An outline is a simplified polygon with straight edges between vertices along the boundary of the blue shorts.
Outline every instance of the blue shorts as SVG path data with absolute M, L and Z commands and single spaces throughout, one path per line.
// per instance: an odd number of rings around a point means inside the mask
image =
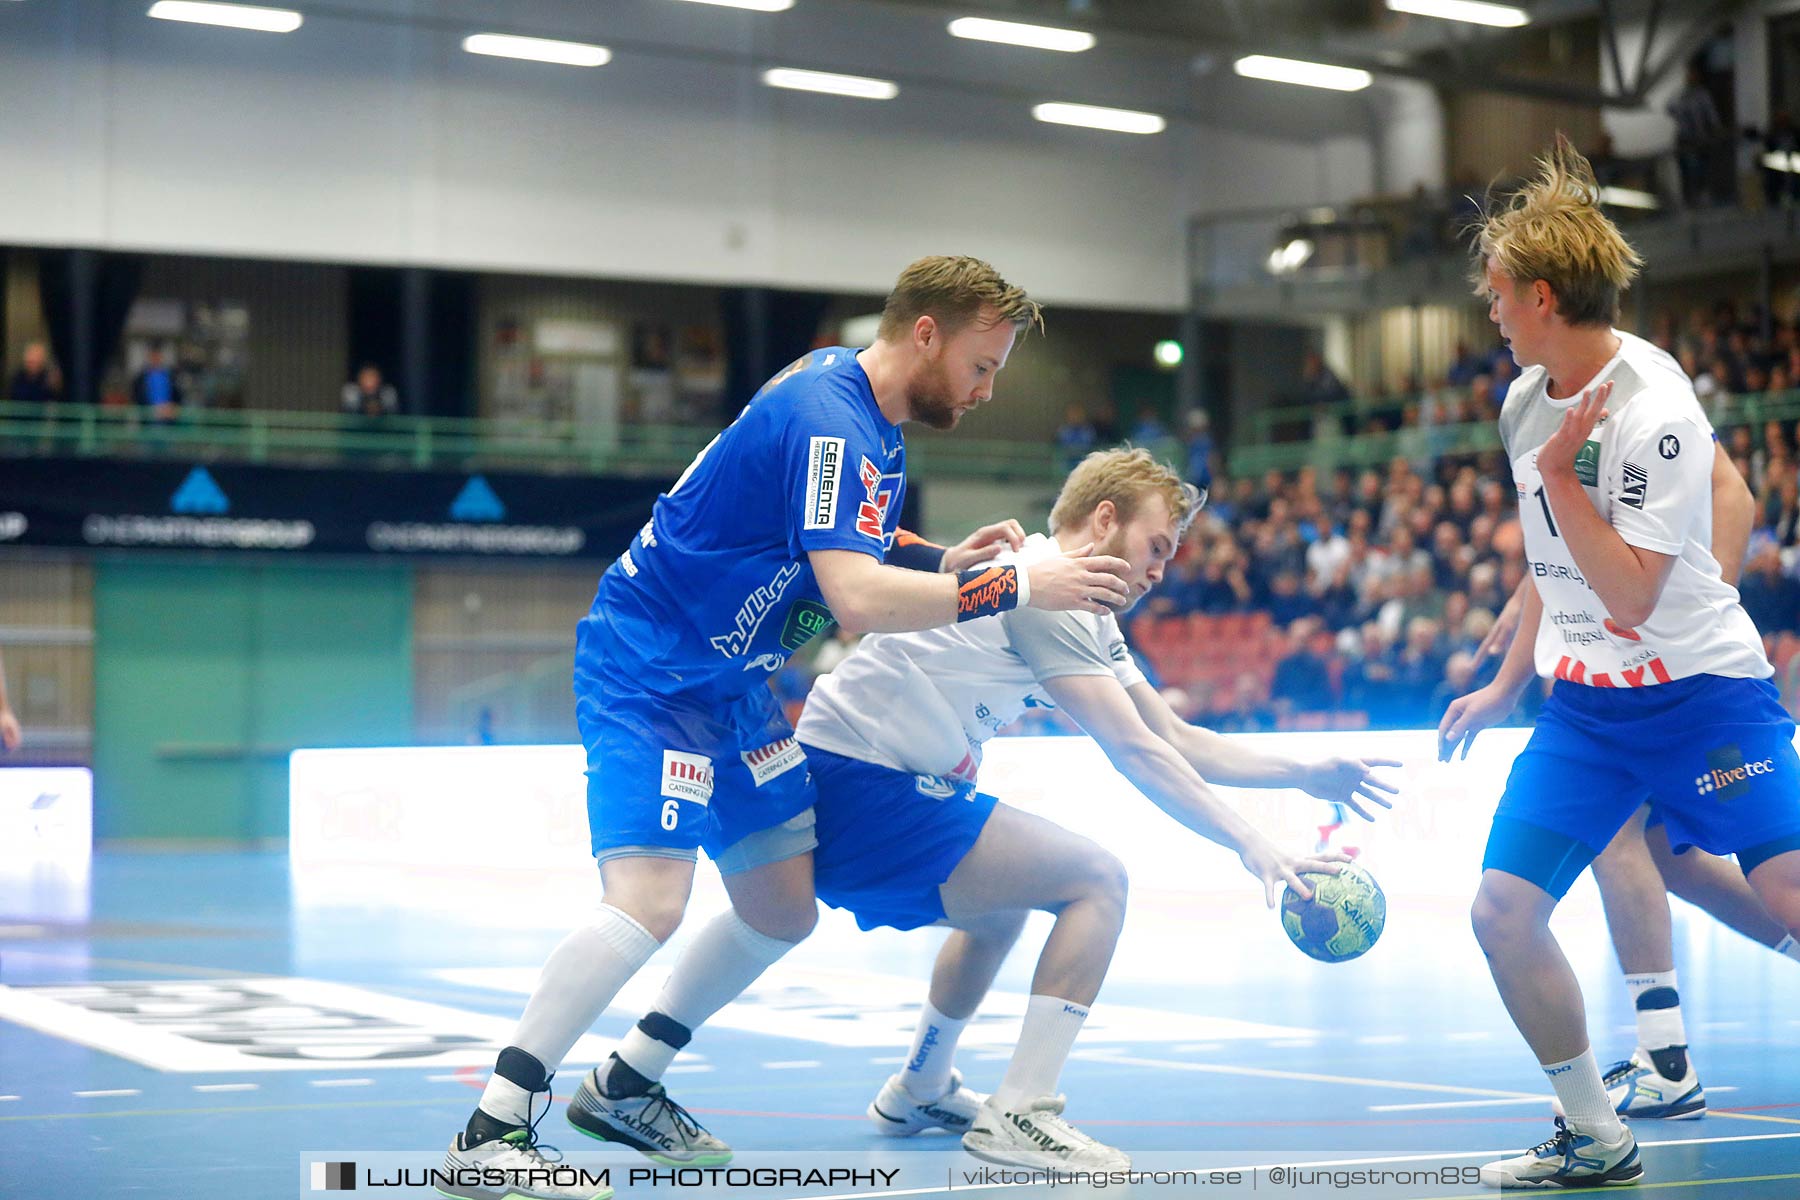
M 998 800 L 966 783 L 902 772 L 812 747 L 805 748 L 816 788 L 814 876 L 817 896 L 831 906 L 851 911 L 864 931 L 883 926 L 906 930 L 933 924 L 946 918 L 938 890 L 974 845 Z
M 1513 764 L 1488 842 L 1483 868 L 1502 870 L 1533 882 L 1559 898 L 1637 809 L 1648 800 L 1667 829 L 1671 848 L 1678 853 L 1695 846 L 1717 855 L 1737 854 L 1745 872 L 1779 853 L 1800 848 L 1800 760 L 1793 743 L 1795 727 L 1769 681 L 1701 675 L 1647 688 L 1601 688 L 1558 681 L 1543 707 L 1530 740 Z
M 620 649 L 617 637 L 604 623 L 582 623 L 575 678 L 577 720 L 587 755 L 588 815 L 593 853 L 603 862 L 626 848 L 660 857 L 693 859 L 700 847 L 728 873 L 759 863 L 731 863 L 726 852 L 747 835 L 802 819 L 814 801 L 805 757 L 777 701 L 766 686 L 723 700 L 700 693 L 658 693 L 637 685 L 646 673 L 634 670 L 634 656 Z

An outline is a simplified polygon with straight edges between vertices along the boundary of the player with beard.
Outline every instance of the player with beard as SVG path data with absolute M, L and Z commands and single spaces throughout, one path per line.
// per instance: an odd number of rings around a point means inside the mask
M 1206 782 L 1302 790 L 1369 815 L 1362 803 L 1389 804 L 1372 769 L 1387 760 L 1338 759 L 1306 764 L 1242 745 L 1183 722 L 1137 669 L 1112 614 L 1014 612 L 995 622 L 869 637 L 812 690 L 797 733 L 817 782 L 817 843 L 811 865 L 820 899 L 853 912 L 862 928 L 954 926 L 940 954 L 906 1067 L 886 1083 L 866 1112 L 879 1132 L 895 1137 L 941 1128 L 960 1134 L 970 1153 L 1003 1164 L 1106 1170 L 1129 1166 L 1125 1153 L 1096 1141 L 1065 1119 L 1057 1080 L 1107 971 L 1125 917 L 1126 879 L 1120 861 L 1093 842 L 975 790 L 984 744 L 1029 707 L 1060 707 L 1090 734 L 1127 779 L 1185 828 L 1234 850 L 1273 906 L 1284 884 L 1310 896 L 1299 873 L 1336 870 L 1344 856 L 1297 857 L 1283 852 L 1217 797 Z M 1051 513 L 1051 536 L 1036 535 L 998 556 L 990 570 L 1028 568 L 1090 544 L 1127 562 L 1133 603 L 1156 585 L 1203 497 L 1142 449 L 1092 453 L 1071 473 Z M 627 1037 L 603 1073 L 639 1087 L 662 1074 L 696 1027 L 754 980 L 759 969 L 747 956 L 720 953 L 727 940 L 704 935 L 680 958 L 656 1006 Z M 969 1091 L 951 1065 L 957 1041 L 1020 931 L 1027 910 L 1056 914 L 1035 972 L 1021 1037 L 999 1088 L 990 1099 Z M 569 1119 L 591 1132 L 645 1149 L 645 1139 L 576 1099 Z
M 909 265 L 886 301 L 877 342 L 862 350 L 836 346 L 807 354 L 770 380 L 655 504 L 651 518 L 602 578 L 592 610 L 578 627 L 574 677 L 577 718 L 587 752 L 589 825 L 605 894 L 593 915 L 554 950 L 473 1115 L 451 1144 L 440 1189 L 453 1196 L 595 1200 L 594 1189 L 556 1185 L 537 1146 L 535 1126 L 549 1100 L 551 1073 L 618 991 L 680 924 L 702 846 L 720 869 L 734 908 L 696 941 L 760 971 L 809 933 L 816 919 L 811 870 L 813 784 L 804 757 L 766 684 L 794 650 L 835 621 L 855 632 L 921 630 L 1032 608 L 1104 613 L 1126 601 L 1125 562 L 1080 551 L 993 571 L 964 569 L 1024 540 L 1016 521 L 988 526 L 942 554 L 934 573 L 884 563 L 895 540 L 904 487 L 903 421 L 918 420 L 946 430 L 988 398 L 1020 330 L 1041 324 L 1038 305 L 982 261 L 934 256 Z M 577 1094 L 576 1106 L 600 1106 L 677 1162 L 722 1163 L 729 1153 L 656 1087 L 613 1088 L 590 1072 Z

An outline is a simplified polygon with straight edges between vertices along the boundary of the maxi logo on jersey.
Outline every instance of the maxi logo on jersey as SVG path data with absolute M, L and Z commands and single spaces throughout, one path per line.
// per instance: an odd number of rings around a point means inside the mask
M 759 788 L 771 779 L 780 775 L 805 761 L 805 756 L 801 747 L 791 736 L 754 750 L 741 752 L 740 757 L 751 774 L 754 785 Z
M 1624 687 L 1637 688 L 1672 682 L 1672 678 L 1660 657 L 1652 656 L 1640 665 L 1619 671 Z M 1588 674 L 1586 664 L 1570 656 L 1564 655 L 1553 673 L 1556 679 L 1578 684 L 1608 688 L 1620 686 L 1608 673 Z M 1652 678 L 1646 680 L 1646 669 Z
M 758 588 L 748 596 L 736 614 L 734 631 L 710 638 L 712 646 L 728 658 L 738 657 L 747 650 L 764 620 L 803 569 L 800 563 L 792 563 L 778 571 L 768 584 Z
M 859 478 L 867 498 L 859 505 L 856 526 L 857 531 L 881 543 L 885 549 L 891 547 L 895 535 L 884 530 L 887 514 L 902 485 L 903 477 L 900 473 L 884 474 L 866 457 L 861 457 Z

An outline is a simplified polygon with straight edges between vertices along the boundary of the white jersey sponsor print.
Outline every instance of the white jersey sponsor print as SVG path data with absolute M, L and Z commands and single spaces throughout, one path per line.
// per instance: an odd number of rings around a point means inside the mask
M 795 735 L 804 744 L 909 773 L 973 781 L 985 742 L 1031 707 L 1053 707 L 1042 685 L 1045 680 L 1073 675 L 1113 675 L 1126 688 L 1145 681 L 1112 615 L 1022 609 L 931 631 L 868 635 L 844 661 L 813 685 Z M 1063 552 L 1053 538 L 1033 534 L 1019 552 L 1002 554 L 997 561 L 1021 566 Z
M 1596 687 L 1644 687 L 1696 675 L 1763 678 L 1772 674 L 1757 632 L 1711 554 L 1711 473 L 1715 454 L 1712 430 L 1686 377 L 1668 354 L 1642 339 L 1618 330 L 1620 352 L 1569 399 L 1551 399 L 1542 367 L 1530 368 L 1510 387 L 1499 427 L 1517 485 L 1528 572 L 1545 606 L 1534 650 L 1539 675 Z M 1610 380 L 1614 385 L 1606 415 L 1577 457 L 1576 470 L 1588 498 L 1627 544 L 1677 558 L 1650 619 L 1631 629 L 1613 621 L 1574 561 L 1556 525 L 1537 467 L 1538 451 L 1582 393 Z

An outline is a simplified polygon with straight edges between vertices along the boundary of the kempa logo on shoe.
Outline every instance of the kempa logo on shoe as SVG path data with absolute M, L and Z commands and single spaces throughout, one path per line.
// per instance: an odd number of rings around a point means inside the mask
M 1735 799 L 1749 792 L 1753 778 L 1773 774 L 1774 766 L 1772 758 L 1745 763 L 1740 746 L 1728 745 L 1707 752 L 1708 773 L 1696 777 L 1696 791 L 1699 796 L 1715 795 L 1721 801 Z

